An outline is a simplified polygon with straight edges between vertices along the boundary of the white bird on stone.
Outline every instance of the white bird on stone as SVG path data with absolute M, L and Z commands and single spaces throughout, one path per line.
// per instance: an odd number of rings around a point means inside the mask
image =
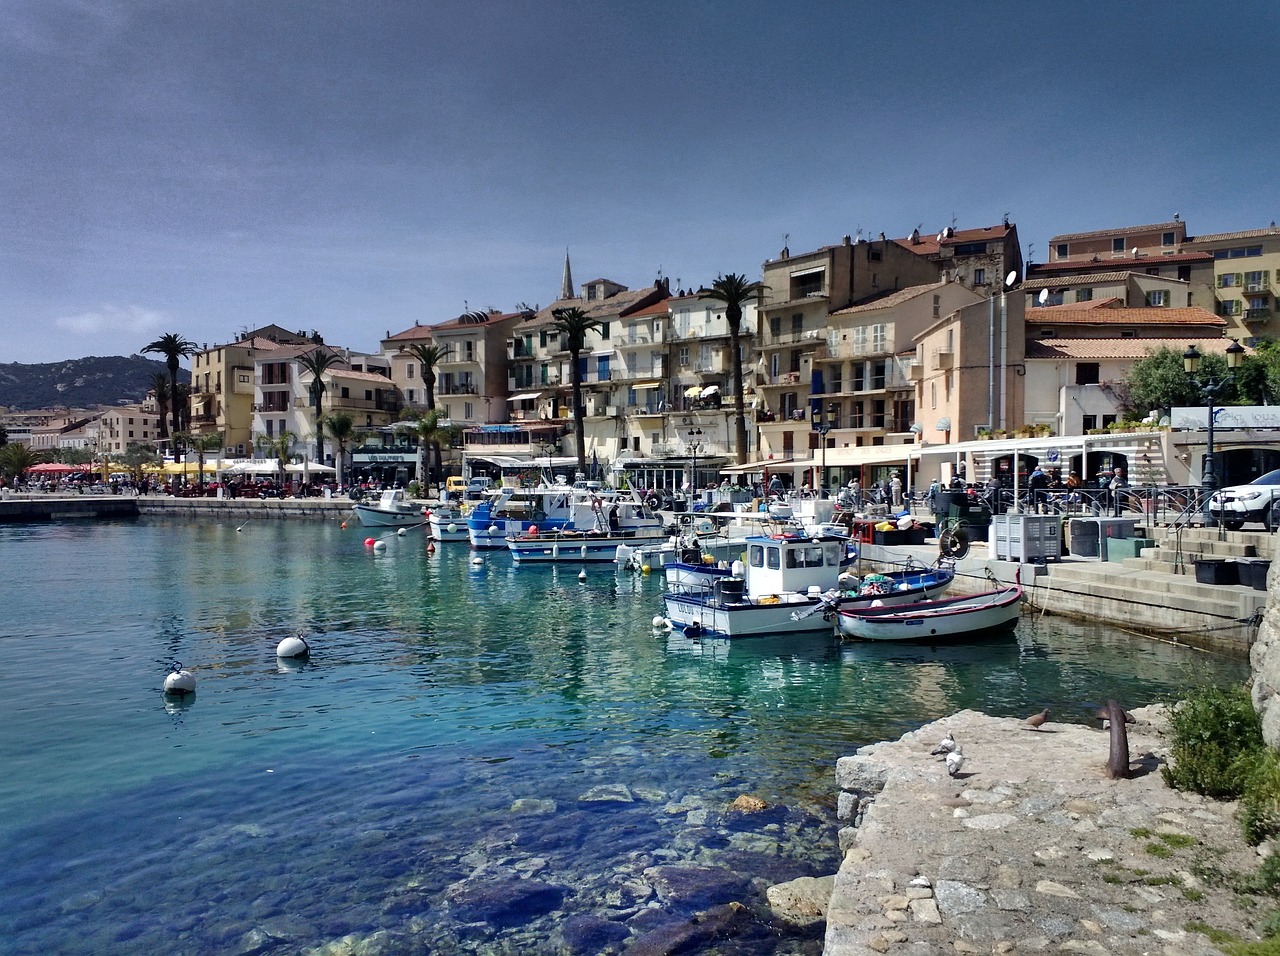
M 949 776 L 956 777 L 961 770 L 965 762 L 965 757 L 962 751 L 958 747 L 946 756 L 946 766 Z
M 931 751 L 931 755 L 944 757 L 959 748 L 951 730 L 945 736 L 939 743 L 935 749 Z

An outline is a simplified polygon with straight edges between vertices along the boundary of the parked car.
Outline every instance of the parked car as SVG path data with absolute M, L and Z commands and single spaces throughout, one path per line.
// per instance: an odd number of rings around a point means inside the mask
M 1209 515 L 1231 530 L 1238 530 L 1247 522 L 1261 523 L 1269 531 L 1277 530 L 1280 510 L 1273 506 L 1280 504 L 1280 468 L 1267 473 L 1246 484 L 1231 486 L 1220 489 L 1211 496 L 1209 503 Z

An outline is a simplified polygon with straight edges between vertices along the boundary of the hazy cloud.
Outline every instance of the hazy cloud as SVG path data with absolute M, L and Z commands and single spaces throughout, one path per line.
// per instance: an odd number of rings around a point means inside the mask
M 54 324 L 57 329 L 79 335 L 97 335 L 108 333 L 133 337 L 151 334 L 163 326 L 168 319 L 163 313 L 135 306 L 122 306 L 104 305 L 100 309 L 54 318 Z

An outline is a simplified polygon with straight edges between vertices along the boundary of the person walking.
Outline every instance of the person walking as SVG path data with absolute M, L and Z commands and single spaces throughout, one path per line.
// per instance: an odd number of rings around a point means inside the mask
M 1118 466 L 1114 468 L 1111 479 L 1108 485 L 1114 507 L 1114 516 L 1120 517 L 1122 512 L 1123 494 L 1123 490 L 1127 485 L 1122 467 Z

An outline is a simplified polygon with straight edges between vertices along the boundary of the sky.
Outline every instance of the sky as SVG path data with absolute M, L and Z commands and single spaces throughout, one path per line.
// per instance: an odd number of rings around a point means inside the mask
M 447 321 L 467 310 L 547 304 L 557 298 L 567 249 L 577 283 L 604 276 L 636 289 L 666 276 L 674 287 L 698 287 L 729 271 L 755 278 L 786 242 L 794 254 L 839 242 L 845 234 L 901 236 L 998 224 L 1006 214 L 1017 225 L 1026 259 L 1043 262 L 1051 235 L 1167 221 L 1179 212 L 1193 235 L 1263 227 L 1280 218 L 1275 111 L 1280 100 L 1280 15 L 1272 2 L 843 2 L 536 0 L 0 0 L 0 364 L 134 353 L 165 332 L 213 346 L 266 323 L 319 332 L 328 343 L 374 352 L 385 333 Z

